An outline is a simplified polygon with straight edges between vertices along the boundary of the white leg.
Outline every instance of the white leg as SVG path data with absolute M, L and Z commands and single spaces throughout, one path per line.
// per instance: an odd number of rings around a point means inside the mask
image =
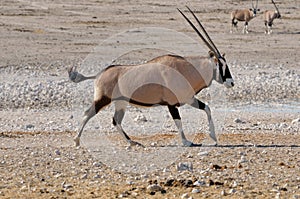
M 217 143 L 217 139 L 216 137 L 214 124 L 212 119 L 211 114 L 210 108 L 206 105 L 205 106 L 204 110 L 206 113 L 208 118 L 209 126 L 209 132 L 210 132 L 209 136 Z
M 183 145 L 186 146 L 192 146 L 193 144 L 191 141 L 187 140 L 185 136 L 182 128 L 182 124 L 181 119 L 174 119 L 174 121 L 178 130 L 179 131 L 182 142 Z

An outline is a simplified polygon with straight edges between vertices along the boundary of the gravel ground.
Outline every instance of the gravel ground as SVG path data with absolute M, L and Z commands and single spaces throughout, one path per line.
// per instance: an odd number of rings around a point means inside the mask
M 227 61 L 235 80 L 235 87 L 229 90 L 220 85 L 214 84 L 197 96 L 211 107 L 219 141 L 217 146 L 209 139 L 206 115 L 187 106 L 180 108 L 185 132 L 194 143 L 203 143 L 201 147 L 186 148 L 180 146 L 176 128 L 165 106 L 145 109 L 130 106 L 124 121 L 124 128 L 133 139 L 142 143 L 145 147 L 128 147 L 111 123 L 113 105 L 100 112 L 85 128 L 80 149 L 74 147 L 73 138 L 85 111 L 91 102 L 93 94 L 93 81 L 74 84 L 68 80 L 66 67 L 77 66 L 79 71 L 85 74 L 95 74 L 114 60 L 128 64 L 141 63 L 167 51 L 176 52 L 183 55 L 200 53 L 205 54 L 208 50 L 189 39 L 198 39 L 175 9 L 184 7 L 185 2 L 149 1 L 137 1 L 124 2 L 116 1 L 102 2 L 89 0 L 82 3 L 71 1 L 14 1 L 6 0 L 0 2 L 0 47 L 0 198 L 7 198 L 279 198 L 300 198 L 300 93 L 299 44 L 300 38 L 298 2 L 291 0 L 277 2 L 283 19 L 275 21 L 273 35 L 265 35 L 261 13 L 249 23 L 250 34 L 244 35 L 238 32 L 229 35 L 230 23 L 229 14 L 231 10 L 241 7 L 246 8 L 251 4 L 247 1 L 224 1 L 221 7 L 210 1 L 192 1 L 186 4 L 194 8 L 221 52 L 225 52 Z M 258 3 L 261 10 L 274 8 L 269 1 L 263 1 Z M 239 22 L 239 31 L 243 26 Z

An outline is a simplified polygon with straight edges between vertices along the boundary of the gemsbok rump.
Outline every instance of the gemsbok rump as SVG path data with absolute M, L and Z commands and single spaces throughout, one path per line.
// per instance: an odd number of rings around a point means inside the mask
M 272 2 L 276 10 L 268 10 L 264 11 L 263 15 L 264 19 L 265 27 L 266 28 L 265 31 L 266 34 L 271 34 L 272 32 L 272 27 L 274 19 L 279 18 L 277 19 L 281 18 L 281 16 L 278 8 L 273 0 L 272 1 Z
M 254 7 L 253 0 L 252 1 L 252 8 L 249 9 L 235 10 L 231 12 L 231 21 L 232 23 L 230 32 L 232 33 L 233 31 L 233 27 L 236 27 L 237 29 L 237 25 L 238 21 L 245 21 L 244 27 L 242 32 L 244 33 L 248 33 L 248 25 L 249 21 L 255 17 L 258 11 L 260 11 L 261 10 L 257 8 L 258 6 L 258 0 L 256 0 L 256 4 Z
M 148 107 L 155 105 L 166 105 L 179 131 L 183 146 L 196 146 L 193 142 L 187 140 L 182 128 L 181 118 L 178 109 L 181 105 L 188 104 L 194 107 L 205 111 L 208 117 L 210 136 L 217 144 L 217 139 L 216 137 L 210 109 L 207 105 L 195 98 L 196 94 L 210 85 L 213 79 L 227 87 L 233 87 L 234 83 L 228 66 L 225 59 L 216 47 L 194 13 L 187 7 L 204 33 L 205 37 L 200 32 L 184 13 L 177 9 L 201 38 L 210 50 L 209 55 L 207 56 L 183 57 L 175 55 L 165 55 L 157 57 L 144 64 L 136 65 L 112 65 L 108 67 L 95 76 L 87 77 L 77 72 L 74 66 L 68 69 L 70 80 L 76 83 L 88 79 L 95 79 L 94 84 L 94 100 L 89 109 L 85 112 L 83 120 L 77 135 L 74 139 L 76 146 L 80 146 L 80 138 L 86 123 L 104 107 L 113 102 L 115 103 L 115 112 L 113 118 L 113 124 L 130 145 L 141 145 L 133 140 L 126 134 L 121 125 L 128 103 L 141 106 Z

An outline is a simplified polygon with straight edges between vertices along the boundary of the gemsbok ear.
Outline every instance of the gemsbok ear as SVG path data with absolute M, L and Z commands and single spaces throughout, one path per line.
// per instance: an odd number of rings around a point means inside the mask
M 252 8 L 248 9 L 251 11 L 252 11 Z

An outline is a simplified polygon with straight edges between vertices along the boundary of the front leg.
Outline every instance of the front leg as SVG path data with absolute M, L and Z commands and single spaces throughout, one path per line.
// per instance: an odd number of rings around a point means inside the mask
M 217 145 L 217 139 L 216 137 L 214 124 L 211 116 L 211 112 L 209 106 L 207 105 L 195 98 L 193 98 L 192 101 L 192 103 L 190 103 L 191 106 L 195 108 L 200 109 L 205 111 L 207 115 L 209 126 L 209 133 L 210 131 L 209 135 L 216 143 Z

